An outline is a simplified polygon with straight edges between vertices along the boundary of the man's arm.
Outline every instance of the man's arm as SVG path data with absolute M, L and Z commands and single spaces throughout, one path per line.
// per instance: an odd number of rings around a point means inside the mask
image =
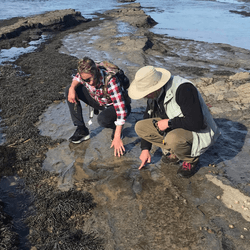
M 196 87 L 189 83 L 184 83 L 179 86 L 176 93 L 176 101 L 177 103 L 180 107 L 184 116 L 185 117 L 176 117 L 172 119 L 171 118 L 172 126 L 171 124 L 172 129 L 178 128 L 182 128 L 191 131 L 197 131 L 204 128 L 204 122 L 203 115 Z
M 150 151 L 152 147 L 152 143 L 149 142 L 143 139 L 141 139 L 141 150 L 144 151 L 142 150 L 146 150 Z M 143 119 L 146 119 L 151 118 L 149 114 L 150 106 L 148 100 L 147 102 L 147 106 L 143 116 Z

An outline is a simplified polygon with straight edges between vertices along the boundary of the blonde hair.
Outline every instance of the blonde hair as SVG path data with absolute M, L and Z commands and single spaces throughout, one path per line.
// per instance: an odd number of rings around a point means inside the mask
M 84 73 L 92 74 L 92 75 L 96 76 L 97 74 L 97 69 L 96 65 L 94 61 L 88 57 L 84 57 L 84 58 L 79 60 L 78 63 L 78 68 L 77 66 L 78 72 L 79 74 Z

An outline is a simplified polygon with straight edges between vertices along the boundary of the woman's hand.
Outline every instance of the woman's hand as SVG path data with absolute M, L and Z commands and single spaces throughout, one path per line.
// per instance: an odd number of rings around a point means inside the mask
M 72 81 L 71 87 L 69 88 L 68 97 L 68 101 L 71 103 L 76 103 L 80 100 L 79 99 L 76 93 L 75 89 L 79 83 L 78 81 Z
M 114 137 L 110 148 L 114 147 L 114 156 L 118 156 L 119 157 L 124 154 L 125 150 L 125 148 L 122 141 L 121 136 L 122 131 L 122 127 L 121 125 L 117 125 L 114 133 Z
M 113 139 L 112 143 L 110 148 L 114 147 L 114 156 L 118 156 L 119 157 L 123 155 L 125 151 L 125 147 L 124 146 L 121 138 L 119 137 L 117 137 Z

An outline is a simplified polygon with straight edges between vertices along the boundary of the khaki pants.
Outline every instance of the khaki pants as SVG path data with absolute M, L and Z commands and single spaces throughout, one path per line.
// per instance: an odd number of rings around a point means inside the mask
M 135 126 L 135 130 L 138 136 L 158 147 L 162 148 L 163 152 L 166 150 L 170 150 L 170 152 L 175 154 L 178 158 L 180 160 L 193 164 L 197 163 L 199 158 L 197 157 L 191 157 L 191 150 L 192 146 L 193 138 L 192 132 L 181 128 L 175 129 L 171 131 L 165 136 L 163 145 L 163 136 L 161 136 L 153 124 L 152 120 L 154 119 L 158 121 L 162 118 L 151 118 L 143 120 L 137 122 Z

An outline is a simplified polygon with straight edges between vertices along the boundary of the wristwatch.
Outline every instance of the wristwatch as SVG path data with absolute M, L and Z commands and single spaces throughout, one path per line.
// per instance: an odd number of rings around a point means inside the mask
M 171 128 L 172 128 L 172 120 L 170 118 L 168 121 L 168 127 Z

